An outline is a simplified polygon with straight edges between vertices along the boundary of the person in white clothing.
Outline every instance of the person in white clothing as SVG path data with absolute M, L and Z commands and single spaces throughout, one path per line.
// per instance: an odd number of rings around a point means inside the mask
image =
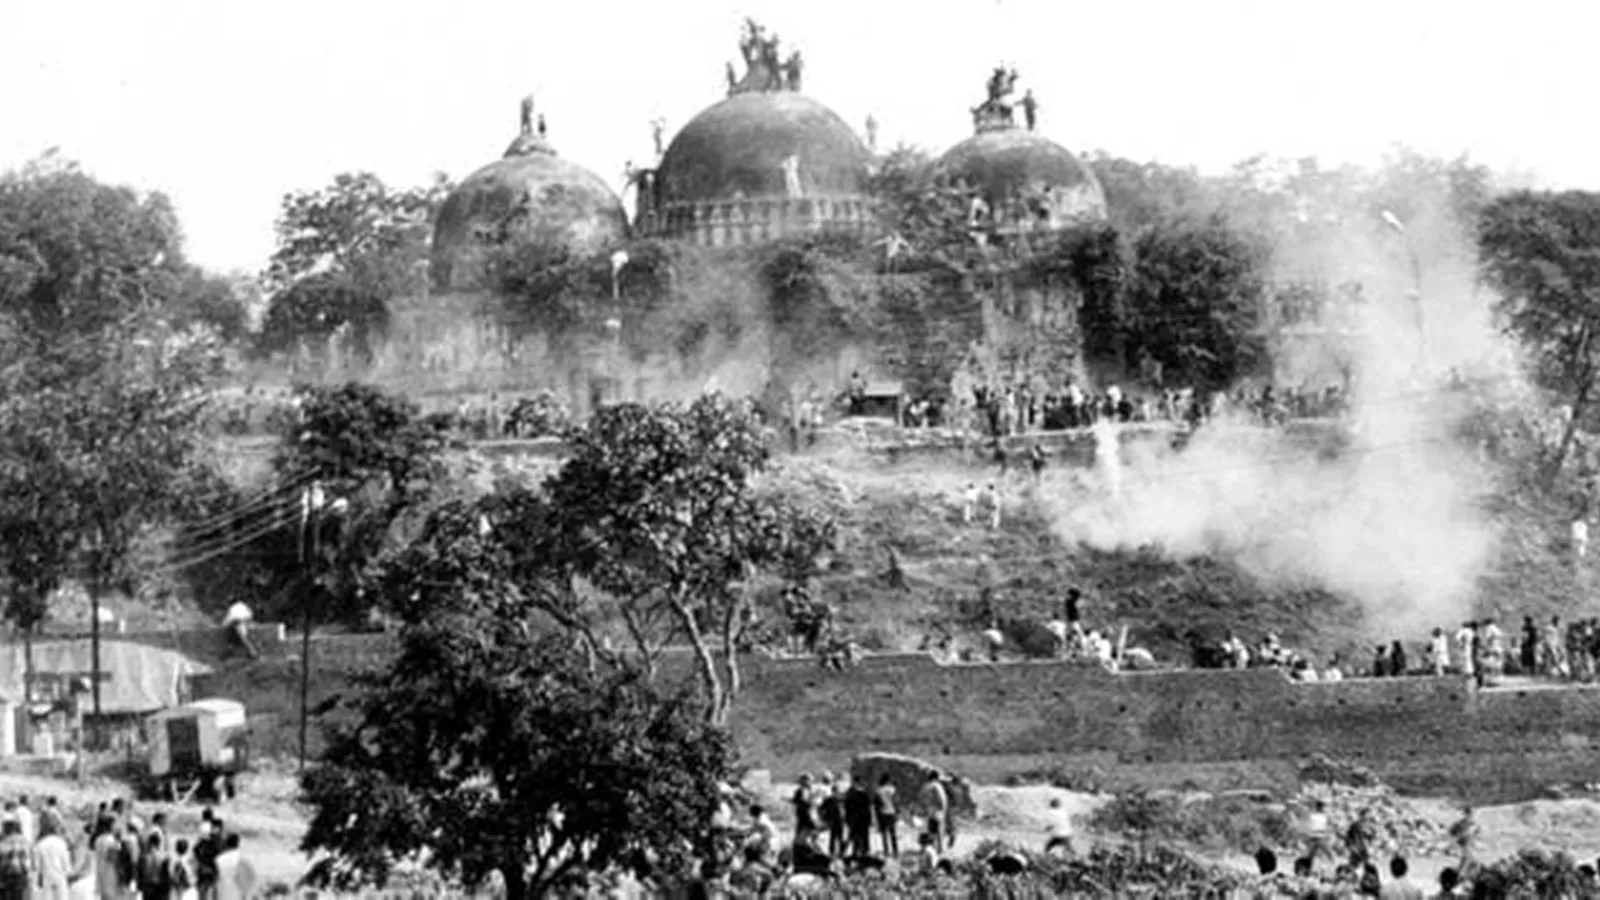
M 37 878 L 33 895 L 36 900 L 70 900 L 73 869 L 72 851 L 64 836 L 58 832 L 52 820 L 46 819 L 41 822 L 41 834 L 35 846 Z
M 1475 662 L 1473 653 L 1475 636 L 1474 623 L 1469 622 L 1462 625 L 1454 635 L 1456 650 L 1455 656 L 1458 671 L 1462 674 L 1472 678 L 1475 673 Z
M 1050 854 L 1060 850 L 1069 855 L 1073 852 L 1071 840 L 1072 834 L 1072 825 L 1070 816 L 1064 808 L 1061 799 L 1057 797 L 1051 799 L 1048 815 L 1047 836 L 1045 852 Z
M 979 488 L 973 483 L 968 483 L 963 494 L 963 513 L 962 518 L 964 524 L 971 524 L 975 516 L 980 497 Z
M 12 813 L 19 823 L 22 835 L 31 844 L 37 841 L 38 837 L 37 818 L 35 812 L 30 808 L 27 796 L 19 796 L 15 808 Z
M 1432 633 L 1429 654 L 1433 673 L 1437 676 L 1443 676 L 1450 667 L 1449 641 L 1442 628 L 1435 628 Z
M 252 896 L 256 879 L 256 874 L 252 865 L 241 854 L 239 834 L 231 833 L 226 836 L 223 852 L 216 857 L 217 881 L 215 892 L 215 900 L 247 900 Z
M 990 511 L 990 528 L 997 531 L 1001 526 L 1002 504 L 1001 494 L 995 483 L 989 482 L 985 492 L 985 499 Z
M 1589 541 L 1589 530 L 1586 520 L 1582 518 L 1577 518 L 1571 524 L 1571 540 L 1574 554 L 1579 559 L 1585 558 Z
M 253 621 L 253 614 L 249 606 L 241 601 L 237 601 L 229 607 L 223 619 L 222 626 L 231 644 L 242 647 L 252 659 L 257 658 L 259 655 L 250 638 L 250 627 Z

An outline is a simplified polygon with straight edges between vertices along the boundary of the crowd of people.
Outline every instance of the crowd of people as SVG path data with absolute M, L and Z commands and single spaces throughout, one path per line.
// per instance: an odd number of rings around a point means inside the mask
M 870 786 L 862 777 L 802 776 L 789 801 L 794 826 L 787 841 L 770 812 L 760 802 L 747 805 L 744 816 L 735 816 L 736 789 L 726 787 L 714 823 L 722 850 L 702 868 L 706 888 L 718 886 L 749 896 L 770 896 L 779 886 L 792 891 L 840 877 L 865 874 L 894 877 L 910 874 L 941 876 L 955 873 L 953 817 L 944 775 L 930 772 L 916 798 L 901 799 L 887 774 Z M 1291 821 L 1277 848 L 1261 846 L 1254 855 L 1256 873 L 1244 877 L 1245 891 L 1229 895 L 1264 900 L 1312 900 L 1365 897 L 1426 900 L 1470 896 L 1483 871 L 1473 857 L 1479 830 L 1471 808 L 1448 830 L 1454 856 L 1431 885 L 1413 875 L 1407 855 L 1392 842 L 1371 806 L 1364 807 L 1341 833 L 1333 827 L 1325 800 L 1291 803 Z M 1067 861 L 1088 848 L 1077 846 L 1077 824 L 1059 798 L 1051 799 L 1037 843 L 1033 847 L 980 849 L 974 860 L 995 876 L 1021 875 L 1037 863 L 1035 854 Z M 1581 865 L 1576 874 L 1589 888 L 1600 888 L 1595 866 Z M 899 838 L 905 823 L 916 833 L 916 847 L 903 850 Z M 1280 852 L 1295 855 L 1289 872 L 1280 867 Z
M 76 816 L 65 811 L 55 796 L 34 804 L 27 796 L 8 801 L 0 818 L 0 900 L 246 900 L 257 888 L 256 870 L 242 852 L 240 835 L 230 831 L 209 807 L 203 811 L 197 832 L 191 837 L 179 837 L 163 812 L 154 812 L 147 821 L 138 814 L 131 803 L 119 798 Z
M 1254 648 L 1231 632 L 1217 645 L 1194 639 L 1194 665 L 1199 668 L 1235 668 L 1274 667 L 1286 669 L 1298 680 L 1323 681 L 1362 676 L 1387 677 L 1463 675 L 1474 679 L 1479 686 L 1492 686 L 1506 676 L 1530 676 L 1591 682 L 1600 677 L 1600 617 L 1566 622 L 1557 614 L 1543 624 L 1526 615 L 1517 634 L 1508 634 L 1493 615 L 1465 622 L 1452 632 L 1435 627 L 1426 643 L 1409 647 L 1402 639 L 1374 645 L 1370 665 L 1360 666 L 1336 654 L 1325 668 L 1318 668 L 1306 655 L 1282 646 L 1277 636 L 1269 633 Z
M 1135 395 L 1114 384 L 1093 393 L 1072 381 L 1060 389 L 1043 390 L 1025 385 L 995 389 L 975 387 L 969 396 L 958 396 L 948 403 L 924 396 L 906 404 L 900 425 L 912 428 L 947 427 L 977 431 L 996 437 L 1093 427 L 1102 421 L 1120 424 L 1166 422 L 1194 426 L 1229 412 L 1239 412 L 1260 425 L 1277 425 L 1296 419 L 1337 417 L 1348 411 L 1348 399 L 1341 385 L 1329 385 L 1319 389 L 1304 385 L 1282 387 L 1266 386 L 1257 391 L 1244 387 L 1229 392 L 1202 392 L 1189 387 L 1173 389 L 1161 388 Z
M 915 865 L 927 871 L 950 871 L 949 851 L 954 847 L 954 819 L 945 775 L 929 771 L 914 798 L 901 798 L 893 778 L 883 773 L 873 785 L 859 774 L 848 778 L 825 773 L 818 779 L 803 773 L 789 801 L 795 826 L 787 844 L 769 812 L 759 803 L 750 804 L 743 820 L 736 816 L 733 801 L 738 791 L 726 789 L 713 824 L 723 852 L 707 866 L 708 874 L 724 879 L 729 887 L 763 897 L 778 880 L 804 876 L 826 878 L 851 872 L 880 871 L 890 864 L 906 861 L 899 837 L 908 825 L 916 834 Z

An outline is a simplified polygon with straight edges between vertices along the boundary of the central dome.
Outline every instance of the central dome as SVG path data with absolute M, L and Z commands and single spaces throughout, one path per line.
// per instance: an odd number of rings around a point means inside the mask
M 749 21 L 739 47 L 748 71 L 740 80 L 728 66 L 728 96 L 695 116 L 672 140 L 654 169 L 634 173 L 638 194 L 638 230 L 644 234 L 685 240 L 708 246 L 750 245 L 785 236 L 826 230 L 862 232 L 873 227 L 872 205 L 865 192 L 870 154 L 860 137 L 842 118 L 822 104 L 801 94 L 802 58 L 797 51 L 781 59 L 777 39 Z
M 796 158 L 800 189 L 806 195 L 856 195 L 862 192 L 870 156 L 862 140 L 842 118 L 821 103 L 795 92 L 755 92 L 736 94 L 701 112 L 676 135 L 664 154 L 658 172 L 658 197 L 663 203 L 698 202 L 786 195 L 786 166 L 790 157 Z

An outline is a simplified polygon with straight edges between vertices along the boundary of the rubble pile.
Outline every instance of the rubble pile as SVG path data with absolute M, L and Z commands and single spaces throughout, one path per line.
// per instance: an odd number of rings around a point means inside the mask
M 1299 778 L 1302 782 L 1344 785 L 1352 787 L 1374 787 L 1381 786 L 1382 782 L 1374 772 L 1361 765 L 1316 754 L 1299 770 Z
M 1376 850 L 1380 857 L 1395 853 L 1416 856 L 1452 855 L 1455 851 L 1455 844 L 1447 829 L 1419 813 L 1389 787 L 1382 785 L 1363 787 L 1324 783 L 1304 786 L 1290 803 L 1296 808 L 1308 810 L 1317 799 L 1323 801 L 1329 824 L 1329 836 L 1337 846 L 1342 847 L 1345 835 L 1364 810 L 1370 810 L 1377 835 Z

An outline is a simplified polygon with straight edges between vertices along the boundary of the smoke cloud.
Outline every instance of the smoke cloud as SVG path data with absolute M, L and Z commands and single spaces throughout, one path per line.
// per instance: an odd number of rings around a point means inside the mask
M 1177 558 L 1206 554 L 1230 558 L 1266 583 L 1285 586 L 1319 586 L 1356 600 L 1374 634 L 1415 637 L 1430 627 L 1453 625 L 1470 615 L 1477 580 L 1492 562 L 1499 541 L 1496 526 L 1479 505 L 1493 478 L 1476 446 L 1458 431 L 1475 400 L 1446 386 L 1455 373 L 1502 394 L 1524 394 L 1516 350 L 1491 320 L 1490 297 L 1475 290 L 1470 242 L 1442 205 L 1425 196 L 1409 198 L 1413 216 L 1400 227 L 1373 216 L 1328 230 L 1319 241 L 1279 240 L 1279 274 L 1304 273 L 1310 266 L 1340 281 L 1362 281 L 1369 302 L 1327 317 L 1301 338 L 1283 341 L 1275 351 L 1279 385 L 1319 388 L 1349 378 L 1350 413 L 1345 421 L 1262 428 L 1237 408 L 1202 427 L 1181 450 L 1159 442 L 1123 443 L 1108 425 L 1096 434 L 1098 463 L 1092 476 L 1063 479 L 1047 499 L 1060 537 L 1104 550 L 1150 546 Z M 1423 273 L 1419 321 L 1413 259 Z

